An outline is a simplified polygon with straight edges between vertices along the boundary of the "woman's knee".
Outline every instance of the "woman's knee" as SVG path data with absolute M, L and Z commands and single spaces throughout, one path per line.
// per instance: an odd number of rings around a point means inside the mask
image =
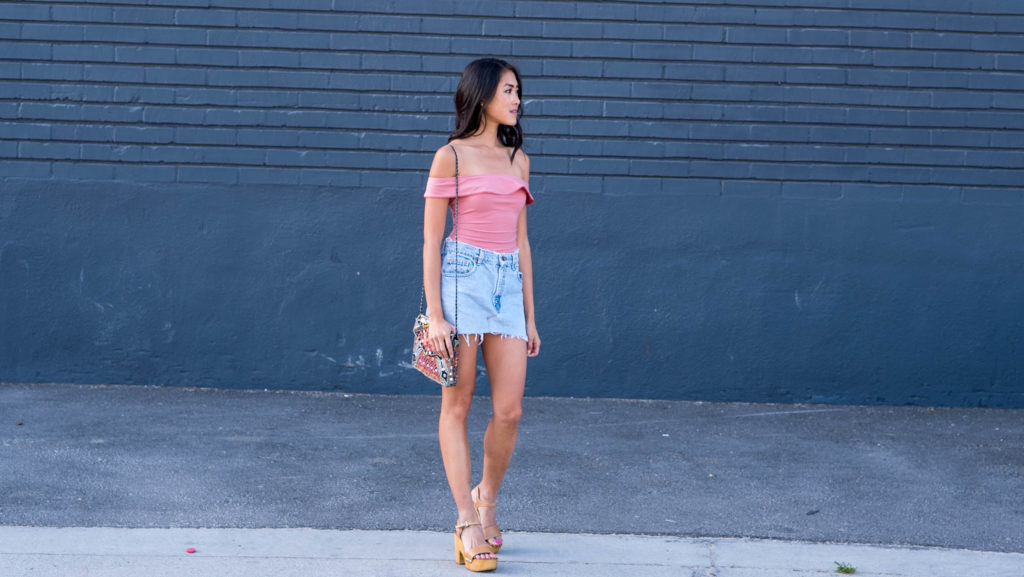
M 520 404 L 495 407 L 493 418 L 500 424 L 506 426 L 518 426 L 522 415 L 522 408 Z
M 464 423 L 468 420 L 468 416 L 470 411 L 471 403 L 443 403 L 440 412 L 440 419 L 444 421 L 458 421 Z

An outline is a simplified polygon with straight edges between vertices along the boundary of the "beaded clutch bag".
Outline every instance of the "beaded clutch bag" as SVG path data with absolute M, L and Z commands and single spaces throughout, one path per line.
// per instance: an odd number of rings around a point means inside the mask
M 453 355 L 451 359 L 447 360 L 440 355 L 431 351 L 427 343 L 427 337 L 429 325 L 428 317 L 420 313 L 416 318 L 413 330 L 415 335 L 413 355 L 413 364 L 416 369 L 430 379 L 445 387 L 456 385 L 456 381 L 458 361 L 458 344 L 459 340 L 456 335 L 451 335 Z

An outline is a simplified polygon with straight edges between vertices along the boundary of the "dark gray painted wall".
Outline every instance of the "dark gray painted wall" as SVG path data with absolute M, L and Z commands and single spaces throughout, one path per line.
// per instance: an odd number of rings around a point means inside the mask
M 385 12 L 364 12 L 369 3 L 320 1 L 142 0 L 83 5 L 54 2 L 0 3 L 0 381 L 62 381 L 396 392 L 435 392 L 407 363 L 419 281 L 420 198 L 430 157 L 451 126 L 451 95 L 463 64 L 480 55 L 508 56 L 524 73 L 527 149 L 533 159 L 531 226 L 543 353 L 529 365 L 528 393 L 719 400 L 1021 406 L 1024 268 L 1024 155 L 1024 6 L 1002 1 L 760 0 L 703 3 L 390 1 Z

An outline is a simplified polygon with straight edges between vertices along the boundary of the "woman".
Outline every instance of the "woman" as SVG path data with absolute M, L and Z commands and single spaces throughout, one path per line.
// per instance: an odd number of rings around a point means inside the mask
M 446 144 L 434 156 L 425 193 L 423 263 L 430 345 L 446 359 L 453 354 L 450 334 L 459 334 L 457 386 L 442 388 L 439 440 L 446 473 L 458 513 L 455 535 L 456 561 L 472 571 L 495 570 L 502 539 L 496 521 L 497 495 L 515 446 L 524 390 L 527 358 L 539 354 L 540 342 L 534 318 L 531 253 L 527 235 L 526 206 L 534 201 L 528 189 L 529 159 L 522 149 L 522 130 L 519 124 L 521 85 L 517 69 L 503 60 L 488 58 L 472 61 L 464 70 L 455 95 L 456 125 Z M 492 416 L 484 437 L 483 473 L 479 484 L 472 487 L 467 421 L 474 393 L 478 349 L 482 351 L 492 395 Z M 449 207 L 456 227 L 449 239 L 442 239 Z M 458 173 L 458 215 L 455 211 L 456 169 Z

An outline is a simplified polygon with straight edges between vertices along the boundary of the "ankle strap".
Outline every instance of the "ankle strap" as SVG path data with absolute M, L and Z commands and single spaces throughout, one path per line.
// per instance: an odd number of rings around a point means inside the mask
M 463 529 L 467 527 L 476 525 L 480 525 L 482 524 L 478 521 L 466 521 L 459 523 L 454 527 L 457 529 Z
M 496 503 L 487 503 L 477 499 L 480 494 L 479 485 L 471 491 L 471 495 L 474 501 L 474 505 L 476 508 L 483 507 L 496 507 Z

